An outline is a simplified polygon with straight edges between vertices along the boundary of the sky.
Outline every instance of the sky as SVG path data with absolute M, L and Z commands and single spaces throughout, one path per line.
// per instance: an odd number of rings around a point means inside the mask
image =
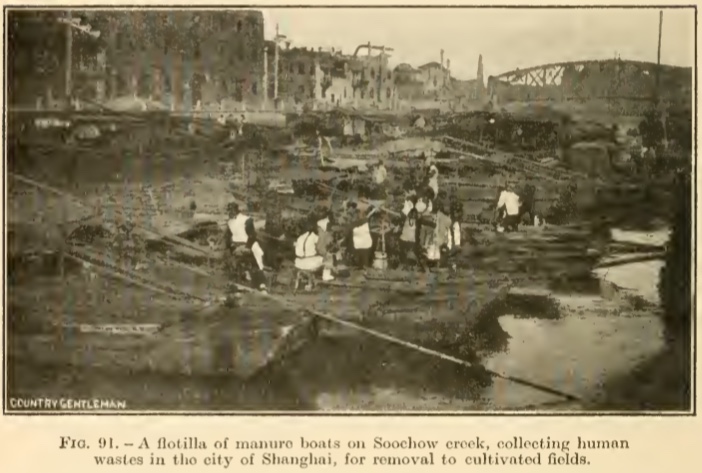
M 292 42 L 291 46 L 341 48 L 345 54 L 352 54 L 358 44 L 370 43 L 394 48 L 390 62 L 394 66 L 405 61 L 415 66 L 440 60 L 440 50 L 444 49 L 445 58 L 451 59 L 451 69 L 454 76 L 463 79 L 475 79 L 479 54 L 483 56 L 485 78 L 515 69 L 557 62 L 614 58 L 615 54 L 624 60 L 657 61 L 659 9 L 531 9 L 515 10 L 493 9 L 371 9 L 325 9 L 263 8 L 266 39 L 274 38 L 276 25 Z M 694 61 L 694 10 L 665 9 L 663 19 L 661 63 L 691 67 Z

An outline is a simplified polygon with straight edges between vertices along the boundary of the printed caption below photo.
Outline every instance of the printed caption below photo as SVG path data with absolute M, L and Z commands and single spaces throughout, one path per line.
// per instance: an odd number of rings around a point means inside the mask
M 209 467 L 229 469 L 246 467 L 319 468 L 365 466 L 441 466 L 445 467 L 550 465 L 564 467 L 585 466 L 609 461 L 616 450 L 630 450 L 629 442 L 624 439 L 597 439 L 580 437 L 566 438 L 511 436 L 488 439 L 478 436 L 452 440 L 435 440 L 413 436 L 394 438 L 379 436 L 349 440 L 325 439 L 302 437 L 284 440 L 246 440 L 229 437 L 206 440 L 195 436 L 179 438 L 161 437 L 143 437 L 132 439 L 105 437 L 88 439 L 61 435 L 58 440 L 58 449 L 70 455 L 80 455 L 95 466 L 119 466 L 148 467 L 169 466 L 183 469 Z

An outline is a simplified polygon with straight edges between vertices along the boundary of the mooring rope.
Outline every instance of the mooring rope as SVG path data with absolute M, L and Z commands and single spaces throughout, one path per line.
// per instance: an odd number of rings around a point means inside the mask
M 236 283 L 232 283 L 233 286 L 242 291 L 253 293 L 281 304 L 285 308 L 293 308 L 345 327 L 358 331 L 385 341 L 454 363 L 467 368 L 476 368 L 475 364 L 447 354 L 422 346 L 347 320 L 342 319 L 302 304 L 294 302 L 279 296 L 261 291 Z M 573 401 L 582 401 L 578 396 L 529 380 L 482 367 L 484 371 L 495 377 L 506 380 Z M 68 197 L 74 197 L 67 193 L 50 187 L 27 178 L 22 178 L 23 181 L 54 193 L 63 194 Z M 148 285 L 153 285 L 160 292 L 177 296 L 172 292 L 172 288 L 157 287 L 161 285 L 152 282 L 138 281 L 142 287 L 148 288 Z M 90 264 L 109 266 L 106 262 L 91 258 Z M 202 300 L 202 298 L 177 290 L 183 295 Z M 15 174 L 10 173 L 16 177 L 22 177 Z M 73 258 L 79 256 L 74 253 Z M 141 277 L 138 279 L 147 280 Z

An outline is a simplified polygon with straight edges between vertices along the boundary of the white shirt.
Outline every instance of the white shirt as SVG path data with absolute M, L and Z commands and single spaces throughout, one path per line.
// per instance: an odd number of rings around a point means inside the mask
M 415 207 L 418 213 L 421 214 L 431 213 L 433 209 L 433 206 L 431 201 L 426 201 L 423 199 L 419 199 Z
M 306 232 L 297 239 L 295 247 L 295 253 L 297 258 L 307 258 L 317 256 L 317 252 L 316 248 L 319 237 L 315 233 L 311 232 Z
M 461 231 L 460 222 L 454 222 L 451 227 L 448 231 L 447 242 L 447 247 L 451 250 L 454 246 L 457 248 L 461 246 Z M 452 232 L 453 234 L 453 240 L 452 237 Z
M 504 206 L 506 209 L 507 215 L 513 216 L 518 215 L 519 211 L 520 201 L 520 197 L 513 192 L 509 191 L 502 191 L 500 195 L 499 200 L 497 206 L 498 209 Z
M 234 218 L 229 220 L 227 224 L 231 232 L 232 236 L 232 242 L 237 243 L 246 243 L 248 240 L 248 236 L 246 232 L 246 222 L 250 217 L 240 213 Z
M 410 200 L 405 200 L 402 212 L 406 217 L 409 213 L 414 207 L 414 205 L 412 201 Z
M 372 238 L 369 224 L 370 223 L 366 222 L 361 225 L 353 229 L 353 244 L 355 249 L 368 249 L 372 247 Z
M 252 246 L 251 250 L 255 259 L 260 270 L 263 271 L 264 267 L 263 261 L 263 257 L 264 253 L 261 247 L 258 242 L 256 240 Z
M 323 219 L 318 221 L 317 224 L 317 225 L 321 230 L 326 231 L 327 231 L 329 222 L 329 218 L 325 218 Z
M 385 180 L 387 176 L 387 171 L 385 167 L 381 165 L 375 169 L 373 176 L 376 184 L 382 184 Z
M 439 176 L 438 172 L 438 168 L 433 164 L 431 164 L 429 168 L 429 173 L 434 173 L 434 175 L 429 178 L 429 186 L 434 192 L 435 194 L 435 198 L 437 194 L 438 196 L 438 191 L 439 187 L 438 180 Z

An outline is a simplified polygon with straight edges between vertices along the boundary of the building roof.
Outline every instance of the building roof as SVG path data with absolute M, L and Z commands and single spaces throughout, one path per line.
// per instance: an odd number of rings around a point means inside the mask
M 419 65 L 419 69 L 439 68 L 443 70 L 443 66 L 439 63 L 435 61 L 433 61 L 420 66 Z
M 414 67 L 407 63 L 402 63 L 398 65 L 397 65 L 394 70 L 396 71 L 411 72 L 418 71 Z

